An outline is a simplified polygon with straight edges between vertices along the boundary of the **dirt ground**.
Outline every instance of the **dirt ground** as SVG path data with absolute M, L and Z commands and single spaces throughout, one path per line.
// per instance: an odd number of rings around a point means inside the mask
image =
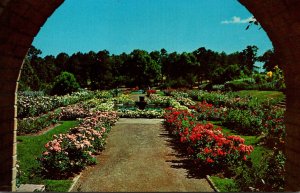
M 124 118 L 119 120 L 117 124 L 112 129 L 109 135 L 106 148 L 97 158 L 99 164 L 84 170 L 79 180 L 71 191 L 73 192 L 77 191 L 116 192 L 167 192 L 171 191 L 190 192 L 212 192 L 213 190 L 205 178 L 192 176 L 186 166 L 186 159 L 175 150 L 174 143 L 162 126 L 162 119 L 126 119 Z

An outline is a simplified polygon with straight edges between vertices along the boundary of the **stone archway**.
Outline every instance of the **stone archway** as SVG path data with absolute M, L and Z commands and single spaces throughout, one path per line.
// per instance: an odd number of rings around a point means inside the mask
M 60 6 L 63 0 L 25 0 L 21 1 L 17 0 L 0 0 L 0 67 L 0 156 L 0 191 L 15 191 L 16 177 L 16 130 L 17 126 L 16 115 L 16 92 L 18 85 L 17 81 L 24 57 L 33 40 L 34 37 L 50 15 Z M 274 46 L 280 54 L 282 60 L 286 66 L 285 70 L 287 89 L 287 106 L 286 117 L 287 141 L 286 147 L 287 157 L 286 170 L 287 168 L 286 181 L 287 181 L 286 190 L 291 191 L 300 191 L 300 178 L 298 174 L 300 173 L 300 150 L 296 147 L 300 145 L 300 66 L 300 31 L 300 0 L 238 0 L 258 19 L 270 38 Z

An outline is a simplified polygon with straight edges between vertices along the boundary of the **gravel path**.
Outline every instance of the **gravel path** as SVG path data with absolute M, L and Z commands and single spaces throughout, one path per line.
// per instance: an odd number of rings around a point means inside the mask
M 84 170 L 79 180 L 72 191 L 120 192 L 136 192 L 181 191 L 179 192 L 187 191 L 191 192 L 198 191 L 210 192 L 213 191 L 206 179 L 193 177 L 190 176 L 188 171 L 184 166 L 185 159 L 180 157 L 177 151 L 172 148 L 172 140 L 161 125 L 163 119 L 126 119 L 124 118 L 119 120 L 117 124 L 112 129 L 108 137 L 106 149 L 97 157 L 98 163 L 96 166 L 90 167 Z

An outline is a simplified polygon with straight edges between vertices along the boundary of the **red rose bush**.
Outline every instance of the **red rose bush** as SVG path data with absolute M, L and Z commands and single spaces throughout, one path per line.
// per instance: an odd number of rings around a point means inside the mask
M 237 164 L 246 160 L 247 158 L 253 150 L 253 147 L 244 144 L 244 139 L 238 136 L 227 136 L 222 133 L 222 129 L 220 127 L 216 127 L 210 123 L 203 124 L 201 123 L 197 123 L 193 114 L 187 111 L 172 109 L 174 108 L 167 108 L 165 115 L 165 121 L 164 123 L 167 129 L 173 134 L 178 137 L 179 142 L 187 147 L 187 153 L 194 161 L 198 166 L 204 166 L 208 168 L 214 169 L 214 171 L 222 171 L 228 168 L 232 164 Z

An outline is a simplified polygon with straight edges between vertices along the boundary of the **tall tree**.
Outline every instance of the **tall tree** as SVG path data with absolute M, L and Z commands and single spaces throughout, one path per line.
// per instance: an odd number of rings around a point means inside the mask
M 267 50 L 263 55 L 258 57 L 258 61 L 262 62 L 264 63 L 263 68 L 268 71 L 273 71 L 275 66 L 277 65 L 281 68 L 282 68 L 282 64 L 280 63 L 279 58 L 275 51 L 273 50 L 275 49 L 269 49 L 271 50 Z
M 257 60 L 257 55 L 258 47 L 256 46 L 247 46 L 240 54 L 240 61 L 243 68 L 245 74 L 248 75 L 252 74 L 253 71 L 256 66 L 254 65 Z
M 131 81 L 132 84 L 140 87 L 146 87 L 152 85 L 161 78 L 161 66 L 154 60 L 151 57 L 146 51 L 136 49 L 130 53 L 129 59 L 125 62 L 124 66 L 126 67 L 127 71 L 127 77 L 132 80 Z

